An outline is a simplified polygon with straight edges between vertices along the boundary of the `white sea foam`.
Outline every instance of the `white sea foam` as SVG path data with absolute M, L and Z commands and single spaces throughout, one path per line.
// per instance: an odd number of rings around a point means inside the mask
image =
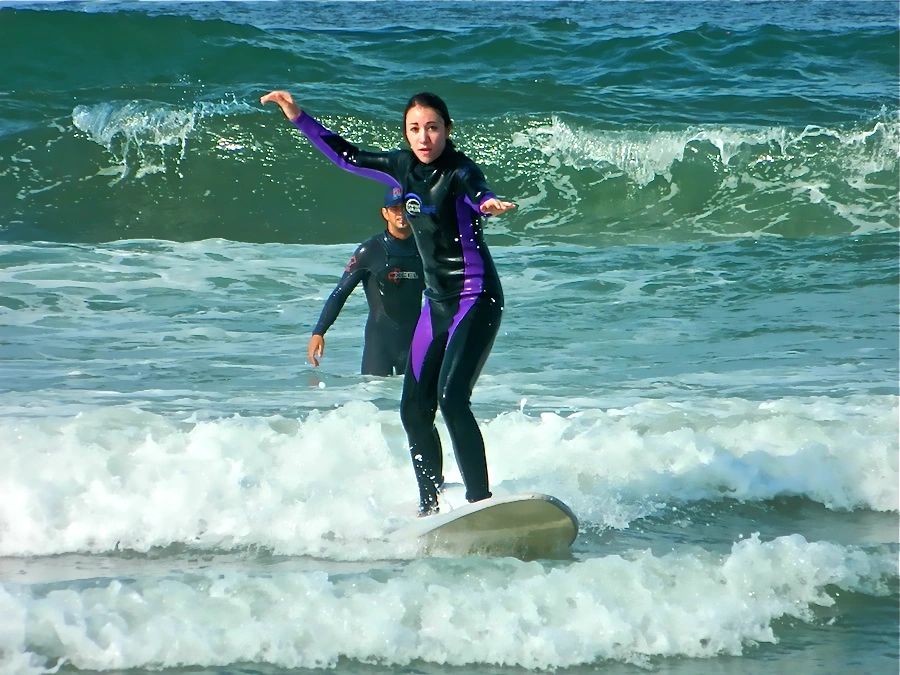
M 239 417 L 203 420 L 180 420 L 130 407 L 96 409 L 70 418 L 0 419 L 0 461 L 6 468 L 0 480 L 0 555 L 39 555 L 131 549 L 142 551 L 179 543 L 210 550 L 262 546 L 277 552 L 354 559 L 409 553 L 387 550 L 376 541 L 415 510 L 416 490 L 399 415 L 369 403 L 351 402 L 298 419 Z M 684 404 L 648 400 L 625 408 L 532 416 L 520 410 L 503 413 L 482 423 L 494 488 L 499 491 L 536 491 L 554 494 L 572 506 L 586 527 L 623 528 L 666 503 L 710 499 L 760 500 L 799 495 L 834 509 L 898 510 L 897 399 L 888 395 L 840 401 L 820 398 L 758 402 L 728 399 Z M 449 444 L 445 440 L 446 476 L 459 481 Z
M 138 179 L 149 174 L 166 172 L 171 165 L 180 173 L 180 163 L 187 151 L 188 139 L 193 136 L 198 125 L 203 118 L 222 116 L 252 109 L 248 104 L 233 99 L 216 102 L 199 101 L 188 107 L 152 101 L 112 101 L 91 105 L 77 105 L 72 112 L 72 121 L 75 127 L 87 135 L 91 140 L 105 148 L 112 155 L 117 182 L 132 174 Z M 215 149 L 231 153 L 243 149 L 251 143 L 240 130 L 236 130 L 227 138 L 218 138 L 214 144 Z M 177 149 L 175 155 L 168 151 L 171 146 Z M 110 172 L 109 168 L 100 171 Z
M 658 176 L 670 176 L 672 165 L 685 159 L 686 155 L 697 152 L 696 143 L 707 143 L 716 148 L 719 160 L 723 166 L 731 166 L 738 155 L 744 156 L 747 166 L 788 160 L 791 167 L 796 159 L 838 162 L 863 186 L 865 176 L 896 168 L 900 124 L 892 119 L 875 119 L 868 126 L 845 129 L 808 126 L 801 130 L 776 127 L 697 126 L 671 130 L 654 128 L 646 131 L 601 130 L 579 127 L 554 116 L 546 123 L 531 126 L 513 136 L 513 147 L 538 150 L 552 167 L 598 168 L 604 166 L 620 172 L 639 185 L 646 186 Z M 818 157 L 824 146 L 836 148 L 832 154 Z M 794 168 L 797 179 L 806 174 L 809 169 Z M 769 147 L 771 152 L 761 154 L 752 151 Z
M 893 555 L 824 543 L 811 543 L 796 535 L 763 542 L 755 536 L 736 543 L 728 554 L 681 553 L 658 556 L 646 551 L 595 558 L 561 567 L 512 560 L 419 560 L 401 569 L 333 572 L 291 569 L 288 565 L 253 570 L 231 567 L 173 570 L 162 577 L 136 575 L 69 585 L 65 588 L 7 583 L 0 587 L 0 604 L 6 617 L 16 617 L 14 628 L 0 632 L 0 665 L 23 668 L 62 658 L 75 667 L 90 669 L 161 668 L 182 665 L 213 666 L 244 662 L 266 663 L 293 668 L 334 667 L 341 658 L 403 666 L 417 660 L 446 665 L 489 664 L 537 669 L 556 668 L 611 659 L 641 663 L 653 656 L 710 657 L 721 654 L 740 655 L 749 644 L 778 642 L 775 621 L 786 618 L 812 622 L 815 608 L 829 608 L 845 590 L 883 596 L 896 571 Z
M 634 221 L 650 220 L 679 230 L 716 236 L 794 235 L 812 228 L 811 220 L 824 232 L 852 230 L 855 234 L 897 229 L 895 189 L 900 124 L 886 115 L 849 127 L 825 127 L 809 125 L 803 128 L 701 125 L 645 129 L 599 129 L 554 117 L 530 123 L 512 137 L 511 156 L 502 169 L 514 180 L 522 180 L 525 193 L 519 204 L 543 213 L 532 218 L 526 229 L 554 228 L 558 236 L 569 231 L 580 220 L 592 221 L 592 214 L 630 230 Z M 626 187 L 636 200 L 623 204 L 619 215 L 618 192 Z M 642 204 L 639 217 L 633 210 Z

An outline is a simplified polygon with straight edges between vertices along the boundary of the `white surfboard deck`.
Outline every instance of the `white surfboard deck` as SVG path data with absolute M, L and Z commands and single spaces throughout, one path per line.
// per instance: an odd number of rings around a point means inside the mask
M 441 513 L 421 518 L 395 532 L 392 538 L 402 540 L 417 539 L 421 553 L 476 554 L 510 556 L 526 559 L 560 556 L 567 553 L 578 533 L 578 521 L 571 509 L 558 499 L 549 495 L 538 493 L 502 494 L 474 503 L 462 503 L 454 507 L 453 501 L 458 501 L 459 489 L 442 492 L 440 499 Z

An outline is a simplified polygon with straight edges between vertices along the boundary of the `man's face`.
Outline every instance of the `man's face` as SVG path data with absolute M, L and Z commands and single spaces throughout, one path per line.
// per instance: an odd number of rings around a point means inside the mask
M 397 233 L 409 233 L 409 226 L 404 217 L 404 207 L 402 203 L 389 207 L 382 208 L 382 215 L 388 226 L 389 231 L 397 237 Z

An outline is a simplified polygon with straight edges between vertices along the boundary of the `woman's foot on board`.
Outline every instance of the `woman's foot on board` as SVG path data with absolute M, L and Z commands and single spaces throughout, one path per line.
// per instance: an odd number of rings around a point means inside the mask
M 440 511 L 438 503 L 434 503 L 429 505 L 420 504 L 418 512 L 418 517 L 426 517 L 432 515 L 438 514 Z
M 418 517 L 424 517 L 436 514 L 440 512 L 438 501 L 439 495 L 443 492 L 445 485 L 445 480 L 443 475 L 434 484 L 434 492 L 428 491 L 428 494 L 422 494 L 420 491 L 420 503 L 418 513 Z

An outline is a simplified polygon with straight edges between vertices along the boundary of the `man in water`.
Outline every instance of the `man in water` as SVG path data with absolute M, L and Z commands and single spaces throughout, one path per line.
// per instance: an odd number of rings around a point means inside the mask
M 424 285 L 421 260 L 410 228 L 404 217 L 402 190 L 398 187 L 387 190 L 381 214 L 386 223 L 385 231 L 360 244 L 350 259 L 338 284 L 327 300 L 308 344 L 307 356 L 310 363 L 317 367 L 325 349 L 324 335 L 336 319 L 350 294 L 359 283 L 363 282 L 369 311 L 365 329 L 365 338 L 361 368 L 361 374 L 383 376 L 404 373 L 412 338 L 421 310 Z

